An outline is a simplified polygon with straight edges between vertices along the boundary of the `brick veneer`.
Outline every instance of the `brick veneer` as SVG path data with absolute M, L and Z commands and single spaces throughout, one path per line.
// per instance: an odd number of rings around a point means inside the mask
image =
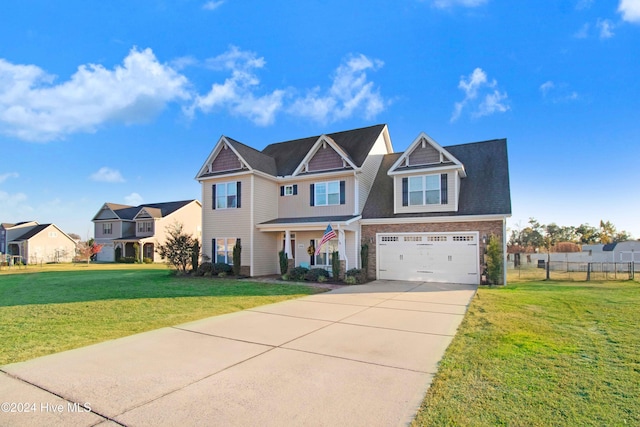
M 369 256 L 367 273 L 369 278 L 375 278 L 377 269 L 376 262 L 376 233 L 405 233 L 428 232 L 455 232 L 478 231 L 480 239 L 480 271 L 483 271 L 482 265 L 484 261 L 485 246 L 482 241 L 482 237 L 494 235 L 498 237 L 502 243 L 503 239 L 503 220 L 493 220 L 489 221 L 430 223 L 394 224 L 384 224 L 362 225 L 362 244 L 367 243 Z

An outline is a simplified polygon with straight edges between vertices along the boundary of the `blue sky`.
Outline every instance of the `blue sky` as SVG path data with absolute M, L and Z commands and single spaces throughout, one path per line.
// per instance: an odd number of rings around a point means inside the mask
M 524 226 L 530 217 L 561 225 L 598 224 L 602 218 L 640 239 L 639 155 L 640 119 L 640 0 L 602 1 L 595 0 L 523 1 L 473 0 L 306 1 L 202 0 L 152 1 L 31 1 L 0 3 L 0 222 L 33 220 L 57 223 L 63 230 L 85 236 L 93 234 L 91 219 L 104 202 L 136 204 L 200 198 L 200 187 L 193 178 L 222 134 L 260 149 L 269 143 L 383 123 L 388 124 L 395 151 L 403 151 L 423 130 L 443 146 L 499 138 L 508 138 L 513 213 L 509 226 Z

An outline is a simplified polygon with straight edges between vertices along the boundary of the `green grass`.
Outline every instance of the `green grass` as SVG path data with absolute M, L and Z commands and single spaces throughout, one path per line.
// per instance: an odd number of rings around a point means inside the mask
M 37 268 L 3 270 L 0 279 L 0 365 L 27 360 L 36 357 L 154 329 L 285 300 L 317 292 L 315 288 L 285 284 L 268 284 L 233 279 L 191 278 L 176 278 L 163 266 L 93 265 L 89 266 L 56 265 Z
M 413 425 L 514 426 L 591 426 L 640 425 L 640 284 L 632 281 L 618 282 L 536 282 L 511 284 L 505 288 L 484 288 L 479 290 L 456 336 L 447 351 Z

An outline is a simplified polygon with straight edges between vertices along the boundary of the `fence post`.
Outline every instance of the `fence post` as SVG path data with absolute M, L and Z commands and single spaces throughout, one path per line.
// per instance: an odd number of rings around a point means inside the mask
M 591 269 L 591 264 L 589 261 L 587 264 L 587 274 L 586 281 L 590 281 Z

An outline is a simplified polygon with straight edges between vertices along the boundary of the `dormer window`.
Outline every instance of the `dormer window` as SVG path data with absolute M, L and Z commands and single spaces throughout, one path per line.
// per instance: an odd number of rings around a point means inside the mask
M 415 206 L 448 204 L 447 183 L 447 174 L 431 174 L 429 175 L 414 176 L 402 179 L 403 201 L 402 206 Z

